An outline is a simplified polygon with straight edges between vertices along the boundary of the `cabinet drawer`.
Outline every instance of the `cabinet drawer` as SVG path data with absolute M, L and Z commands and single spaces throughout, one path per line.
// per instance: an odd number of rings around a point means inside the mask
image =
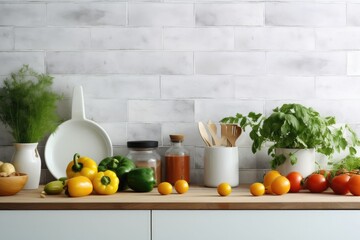
M 319 210 L 315 211 L 309 210 L 300 211 L 286 210 L 283 211 L 279 210 L 222 210 L 210 211 L 206 210 L 190 211 L 185 211 L 157 210 L 152 212 L 153 240 L 163 240 L 204 239 L 208 240 L 231 239 L 290 239 L 294 240 L 315 239 L 354 239 L 356 234 L 354 231 L 360 228 L 360 211 L 356 210 Z
M 1 239 L 49 239 L 54 240 L 77 239 L 97 240 L 102 239 L 133 239 L 150 240 L 150 211 L 135 211 L 119 210 L 107 211 L 97 210 L 91 211 L 85 210 L 69 211 L 71 210 L 53 211 L 48 211 L 44 210 L 38 211 L 13 211 L 0 211 L 0 225 Z

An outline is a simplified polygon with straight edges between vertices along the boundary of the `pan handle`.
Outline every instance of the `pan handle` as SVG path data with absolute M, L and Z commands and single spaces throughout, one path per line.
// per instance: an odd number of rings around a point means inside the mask
M 83 96 L 83 90 L 81 85 L 77 85 L 79 86 L 75 86 L 73 91 L 72 106 L 72 119 L 85 119 L 85 110 Z

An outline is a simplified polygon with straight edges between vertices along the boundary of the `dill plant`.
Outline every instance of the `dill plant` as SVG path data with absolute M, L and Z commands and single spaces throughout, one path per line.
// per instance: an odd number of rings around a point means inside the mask
M 10 131 L 16 143 L 32 143 L 39 142 L 47 134 L 53 133 L 60 122 L 60 119 L 56 112 L 57 103 L 61 98 L 61 96 L 51 90 L 53 80 L 52 76 L 45 74 L 40 74 L 36 72 L 27 65 L 23 65 L 18 72 L 11 73 L 9 77 L 4 80 L 0 92 L 0 119 Z

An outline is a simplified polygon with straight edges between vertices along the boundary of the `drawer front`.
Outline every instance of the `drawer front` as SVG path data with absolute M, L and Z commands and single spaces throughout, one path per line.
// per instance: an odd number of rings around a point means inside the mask
M 356 229 L 360 229 L 360 211 L 319 210 L 313 211 L 308 210 L 302 211 L 284 210 L 286 211 L 262 210 L 225 210 L 207 211 L 209 210 L 187 211 L 176 211 L 158 210 L 152 212 L 153 240 L 165 240 L 170 239 L 174 240 L 193 239 L 220 240 L 237 239 L 289 239 L 293 240 L 316 239 L 354 239 L 356 234 Z
M 133 239 L 150 240 L 150 219 L 150 211 L 133 211 L 121 210 L 105 211 L 99 210 L 94 211 L 82 210 L 72 211 L 68 210 L 64 211 L 48 211 L 44 210 L 40 211 L 0 211 L 0 225 L 1 239 L 49 239 L 54 240 L 77 239 L 95 240 L 104 239 Z

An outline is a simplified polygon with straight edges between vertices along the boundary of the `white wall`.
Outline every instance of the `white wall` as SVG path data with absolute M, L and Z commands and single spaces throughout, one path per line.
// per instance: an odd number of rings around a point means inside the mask
M 107 130 L 115 146 L 115 152 L 126 154 L 126 140 L 153 139 L 160 141 L 160 153 L 164 152 L 168 146 L 170 133 L 184 133 L 186 137 L 185 143 L 191 151 L 193 182 L 202 183 L 202 158 L 204 145 L 198 134 L 196 122 L 210 120 L 217 121 L 225 116 L 252 111 L 268 113 L 275 107 L 285 102 L 297 102 L 314 107 L 323 114 L 336 116 L 338 121 L 350 123 L 356 128 L 360 121 L 360 2 L 356 0 L 259 1 L 221 0 L 168 0 L 164 1 L 148 0 L 101 1 L 73 0 L 0 0 L 0 73 L 1 79 L 25 63 L 39 71 L 45 71 L 55 77 L 54 88 L 66 96 L 59 106 L 60 115 L 66 119 L 70 117 L 70 98 L 74 84 L 83 84 L 87 117 L 97 122 Z M 252 182 L 269 166 L 265 151 L 253 156 L 250 149 L 251 142 L 244 134 L 238 143 L 241 148 L 241 182 Z M 0 137 L 0 158 L 9 162 L 12 152 L 12 139 L 1 126 Z M 50 178 L 48 172 L 43 170 L 43 180 Z

